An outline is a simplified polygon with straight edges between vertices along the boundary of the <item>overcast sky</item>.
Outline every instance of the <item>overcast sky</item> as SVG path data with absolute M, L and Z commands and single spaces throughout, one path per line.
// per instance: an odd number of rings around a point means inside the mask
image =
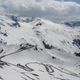
M 74 1 L 80 3 L 80 0 L 63 0 L 66 1 Z
M 64 21 L 66 21 L 79 19 L 80 21 L 80 4 L 73 2 L 65 2 L 68 1 L 72 1 L 70 0 L 64 0 L 63 2 L 60 0 L 0 0 L 0 12 L 16 14 L 20 16 L 35 17 L 39 17 L 48 19 L 54 21 L 58 21 L 58 22 L 66 20 Z M 74 1 L 79 1 L 80 3 L 80 0 L 71 0 Z

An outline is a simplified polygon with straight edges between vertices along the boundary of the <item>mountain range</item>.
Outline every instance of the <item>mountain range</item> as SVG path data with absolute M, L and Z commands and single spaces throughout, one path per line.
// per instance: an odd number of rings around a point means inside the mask
M 30 0 L 22 0 L 18 1 L 8 0 L 0 0 L 0 7 L 1 12 L 0 15 L 0 80 L 80 80 L 80 19 L 79 15 L 78 17 L 79 11 L 78 12 L 79 8 L 80 5 L 74 2 L 63 2 L 55 0 L 35 0 L 28 2 Z M 73 15 L 69 13 L 72 11 L 74 11 Z M 54 10 L 59 12 L 61 12 L 60 13 L 54 12 Z M 45 13 L 49 10 L 50 11 L 49 13 Z M 31 11 L 30 14 L 29 16 L 29 11 Z M 63 13 L 62 15 L 62 11 L 64 11 Z M 51 10 L 52 10 L 53 10 L 52 13 Z M 57 14 L 55 15 L 54 13 L 55 13 Z M 34 7 L 37 6 L 39 7 Z M 41 12 L 40 14 L 38 13 Z M 75 14 L 75 19 L 74 17 Z M 44 15 L 43 13 L 44 11 Z M 57 16 L 58 14 L 58 18 Z

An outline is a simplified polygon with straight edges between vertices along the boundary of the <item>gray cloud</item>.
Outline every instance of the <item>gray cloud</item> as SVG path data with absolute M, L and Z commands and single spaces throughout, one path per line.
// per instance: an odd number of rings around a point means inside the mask
M 43 17 L 49 19 L 53 21 L 58 21 L 71 20 L 80 19 L 80 5 L 74 2 L 63 2 L 52 0 L 0 0 L 0 11 L 2 11 L 6 13 L 12 13 L 16 14 L 20 16 L 24 16 L 35 17 Z

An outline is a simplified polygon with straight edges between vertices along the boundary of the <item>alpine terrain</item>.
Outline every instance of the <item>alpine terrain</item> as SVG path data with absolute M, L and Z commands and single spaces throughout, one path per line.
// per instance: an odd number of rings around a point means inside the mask
M 80 80 L 80 4 L 74 2 L 54 0 L 9 0 L 0 0 L 0 80 Z

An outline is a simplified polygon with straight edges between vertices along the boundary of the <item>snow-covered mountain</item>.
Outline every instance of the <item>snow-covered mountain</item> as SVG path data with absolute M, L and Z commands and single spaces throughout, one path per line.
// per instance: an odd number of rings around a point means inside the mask
M 0 0 L 0 80 L 80 80 L 80 4 L 74 2 L 70 2 L 59 0 Z
M 68 26 L 64 24 L 58 24 L 51 21 L 39 18 L 22 17 L 11 15 L 0 15 L 0 80 L 80 80 L 80 27 L 77 27 L 73 28 Z

